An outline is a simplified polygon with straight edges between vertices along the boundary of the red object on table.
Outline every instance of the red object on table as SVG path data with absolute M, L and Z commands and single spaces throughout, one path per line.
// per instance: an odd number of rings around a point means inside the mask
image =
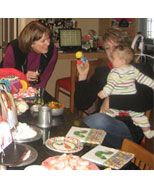
M 27 81 L 26 75 L 22 72 L 14 68 L 0 68 L 0 79 L 9 75 L 13 75 L 19 77 L 20 80 L 25 80 L 29 85 L 28 79 Z

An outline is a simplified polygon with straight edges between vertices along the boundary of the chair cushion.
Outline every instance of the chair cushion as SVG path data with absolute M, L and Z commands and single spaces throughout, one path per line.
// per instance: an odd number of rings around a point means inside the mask
M 63 88 L 68 91 L 71 91 L 71 77 L 68 77 L 64 78 L 58 79 L 56 83 L 57 83 L 59 87 Z

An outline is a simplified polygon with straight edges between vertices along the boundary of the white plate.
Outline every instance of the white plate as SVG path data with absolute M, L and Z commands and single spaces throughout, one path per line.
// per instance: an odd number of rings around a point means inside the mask
M 51 169 L 51 168 L 57 160 L 61 157 L 63 156 L 58 155 L 56 156 L 50 157 L 43 161 L 41 165 L 45 167 L 49 170 Z M 71 165 L 69 163 L 69 159 L 67 156 L 66 159 L 68 163 L 64 164 L 66 165 L 66 164 L 71 168 L 73 169 L 71 170 L 77 170 L 77 169 L 76 165 L 77 166 L 79 166 L 80 162 L 79 161 L 82 160 L 86 160 L 84 159 L 79 157 L 78 163 L 78 165 L 77 164 Z M 98 166 L 91 162 L 87 160 L 86 161 L 90 163 L 87 165 L 89 170 L 99 170 Z M 74 162 L 78 159 L 76 159 L 78 156 L 73 156 L 75 155 L 71 156 L 71 158 L 75 158 L 74 160 L 75 160 Z M 78 170 L 82 169 L 80 170 L 84 170 L 83 165 Z
M 36 127 L 32 126 L 30 128 L 36 132 L 36 135 L 34 137 L 30 138 L 25 138 L 21 139 L 23 138 L 19 139 L 15 139 L 14 137 L 14 141 L 18 143 L 23 143 L 32 142 L 38 140 L 42 137 L 42 133 L 40 129 Z
M 53 137 L 55 138 L 51 138 L 47 139 L 46 144 L 45 142 L 46 147 L 50 149 L 51 150 L 64 153 L 74 153 L 82 150 L 83 148 L 83 144 L 77 139 L 70 137 Z

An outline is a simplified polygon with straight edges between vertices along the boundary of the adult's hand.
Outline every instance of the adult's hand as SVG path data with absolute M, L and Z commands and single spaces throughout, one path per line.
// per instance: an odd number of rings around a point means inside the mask
M 30 81 L 37 81 L 38 79 L 39 73 L 38 73 L 34 71 L 28 71 L 26 74 L 27 80 Z
M 85 67 L 84 65 L 84 69 L 81 64 L 77 64 L 77 70 L 79 74 L 79 78 L 78 76 L 79 80 L 78 78 L 79 81 L 86 80 L 87 78 L 87 77 L 89 70 L 89 64 L 87 60 L 86 65 Z
M 100 108 L 100 113 L 105 113 L 109 108 L 109 97 L 106 97 L 103 102 L 103 103 Z

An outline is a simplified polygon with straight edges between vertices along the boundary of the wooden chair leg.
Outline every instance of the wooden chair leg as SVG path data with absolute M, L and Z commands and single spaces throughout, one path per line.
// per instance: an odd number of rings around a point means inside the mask
M 141 146 L 145 148 L 145 136 L 144 136 L 141 142 Z
M 70 99 L 70 110 L 73 114 L 74 112 L 74 97 L 72 97 L 72 93 L 71 92 Z

